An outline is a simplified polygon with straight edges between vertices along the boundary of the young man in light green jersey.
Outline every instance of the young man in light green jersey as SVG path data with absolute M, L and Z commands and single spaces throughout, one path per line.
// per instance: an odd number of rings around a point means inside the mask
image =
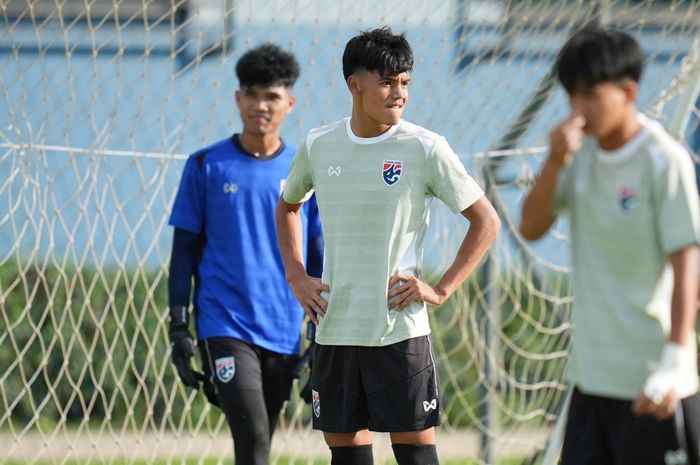
M 585 29 L 572 36 L 560 52 L 557 63 L 558 77 L 568 93 L 571 115 L 550 133 L 550 152 L 533 187 L 523 204 L 520 230 L 527 240 L 542 238 L 559 214 L 567 213 L 570 220 L 574 293 L 572 343 L 568 371 L 574 389 L 569 410 L 562 454 L 562 465 L 605 464 L 683 465 L 699 463 L 700 413 L 698 398 L 698 375 L 695 365 L 696 337 L 694 332 L 698 289 L 698 241 L 700 237 L 700 216 L 694 170 L 688 152 L 657 123 L 640 114 L 635 105 L 644 56 L 634 37 L 615 30 Z
M 353 103 L 350 118 L 310 131 L 299 147 L 277 209 L 278 236 L 289 284 L 311 318 L 318 324 L 312 384 L 313 427 L 322 430 L 332 453 L 332 465 L 372 464 L 371 431 L 390 432 L 395 457 L 399 465 L 437 465 L 434 427 L 439 424 L 440 403 L 437 374 L 430 343 L 427 304 L 441 305 L 475 269 L 501 227 L 497 214 L 443 137 L 400 119 L 408 101 L 408 89 L 414 54 L 404 35 L 395 35 L 387 28 L 362 32 L 347 43 L 343 57 L 343 72 Z M 435 286 L 421 280 L 421 265 L 430 201 L 435 196 L 471 223 L 455 259 Z M 313 189 L 316 193 L 325 240 L 323 280 L 309 278 L 303 268 L 299 214 L 301 204 Z

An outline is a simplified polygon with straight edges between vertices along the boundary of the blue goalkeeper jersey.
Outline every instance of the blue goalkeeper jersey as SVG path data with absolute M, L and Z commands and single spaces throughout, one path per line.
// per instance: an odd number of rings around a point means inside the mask
M 301 325 L 304 313 L 285 280 L 283 264 L 277 241 L 275 218 L 275 209 L 296 150 L 284 144 L 274 155 L 261 159 L 245 152 L 236 135 L 190 155 L 186 163 L 169 222 L 171 226 L 198 234 L 204 238 L 194 297 L 198 340 L 214 337 L 230 337 L 240 339 L 278 353 L 295 354 L 299 351 Z M 322 233 L 314 197 L 302 207 L 302 222 L 306 237 L 317 237 Z

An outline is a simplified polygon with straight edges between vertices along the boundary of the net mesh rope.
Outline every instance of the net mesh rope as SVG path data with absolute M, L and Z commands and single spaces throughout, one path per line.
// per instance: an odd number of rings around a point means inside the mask
M 167 274 L 172 232 L 167 220 L 187 154 L 241 130 L 235 102 L 235 61 L 251 46 L 270 40 L 296 53 L 303 72 L 295 87 L 298 103 L 283 125 L 283 138 L 294 145 L 311 128 L 340 119 L 348 114 L 350 102 L 342 78 L 340 59 L 345 42 L 359 30 L 386 24 L 407 33 L 416 57 L 406 118 L 445 136 L 502 214 L 503 231 L 480 270 L 444 306 L 431 310 L 432 339 L 440 376 L 444 425 L 438 433 L 441 456 L 474 458 L 478 463 L 504 458 L 528 458 L 544 447 L 564 397 L 571 297 L 567 224 L 560 220 L 545 240 L 533 245 L 524 242 L 517 232 L 520 204 L 545 153 L 548 129 L 567 114 L 565 95 L 555 87 L 536 92 L 547 80 L 555 53 L 566 38 L 587 20 L 603 21 L 637 35 L 648 57 L 638 106 L 666 125 L 681 104 L 698 60 L 699 3 L 686 1 L 411 1 L 95 0 L 0 0 L 0 91 L 0 391 L 0 461 L 68 463 L 75 460 L 108 463 L 231 459 L 231 444 L 225 419 L 197 393 L 181 386 L 170 362 L 167 338 Z M 273 443 L 273 462 L 329 457 L 319 433 L 310 430 L 310 408 L 299 401 L 296 384 Z M 468 224 L 434 201 L 425 255 L 425 275 L 432 280 L 451 263 Z M 700 145 L 700 111 L 695 103 L 683 135 Z M 534 102 L 537 110 L 523 116 L 523 110 Z

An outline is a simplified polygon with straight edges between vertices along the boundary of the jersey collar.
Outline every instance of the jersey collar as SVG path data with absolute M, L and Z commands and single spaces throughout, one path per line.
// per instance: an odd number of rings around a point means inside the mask
M 640 130 L 626 143 L 620 148 L 613 150 L 607 150 L 597 147 L 597 158 L 599 162 L 606 164 L 612 164 L 622 162 L 630 158 L 637 152 L 641 145 L 654 129 L 660 126 L 657 122 L 638 112 L 636 118 L 641 126 Z
M 240 142 L 240 134 L 236 133 L 231 137 L 231 141 L 234 146 L 238 151 L 247 156 L 253 159 L 261 161 L 266 161 L 275 158 L 281 154 L 285 150 L 286 146 L 284 140 L 280 139 L 281 144 L 279 148 L 271 155 L 263 156 L 257 155 L 248 151 L 244 148 Z
M 366 145 L 378 143 L 383 141 L 389 138 L 394 135 L 403 121 L 404 120 L 400 120 L 398 124 L 392 126 L 386 131 L 378 136 L 366 138 L 359 137 L 353 133 L 350 122 L 351 118 L 346 116 L 346 128 L 347 134 L 350 140 L 358 144 Z

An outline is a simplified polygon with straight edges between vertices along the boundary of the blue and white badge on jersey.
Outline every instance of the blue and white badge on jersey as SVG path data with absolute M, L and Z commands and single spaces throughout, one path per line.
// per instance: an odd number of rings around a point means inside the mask
M 215 365 L 217 378 L 223 383 L 227 383 L 234 377 L 235 373 L 235 361 L 233 356 L 229 356 L 227 357 L 219 358 L 215 360 Z
M 640 195 L 637 189 L 625 186 L 620 186 L 618 189 L 618 205 L 621 212 L 624 216 L 630 216 L 637 209 L 640 204 Z
M 400 178 L 402 173 L 403 161 L 393 160 L 384 160 L 383 162 L 382 177 L 385 183 L 389 186 L 391 186 L 398 182 Z

